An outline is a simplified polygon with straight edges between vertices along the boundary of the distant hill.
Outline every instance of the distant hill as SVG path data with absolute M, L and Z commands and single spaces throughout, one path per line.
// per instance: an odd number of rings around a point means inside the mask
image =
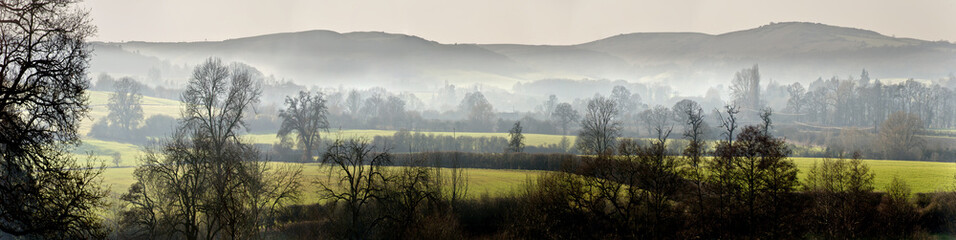
M 302 84 L 332 87 L 376 85 L 399 89 L 435 88 L 447 82 L 464 84 L 477 83 L 509 89 L 516 83 L 544 79 L 603 79 L 650 82 L 667 82 L 680 92 L 701 94 L 707 86 L 728 83 L 736 70 L 759 63 L 763 77 L 780 82 L 811 81 L 817 78 L 857 76 L 865 67 L 874 78 L 942 78 L 956 71 L 956 45 L 948 42 L 936 42 L 887 36 L 872 31 L 812 23 L 772 23 L 752 29 L 716 35 L 697 33 L 640 33 L 624 34 L 577 45 L 543 46 L 508 44 L 483 45 L 469 44 L 443 44 L 413 36 L 375 32 L 340 33 L 321 30 L 267 35 L 212 42 L 160 43 L 138 42 L 114 43 L 94 43 L 96 54 L 91 64 L 91 71 L 134 75 L 144 69 L 159 69 L 164 79 L 188 78 L 188 72 L 184 70 L 210 56 L 217 56 L 229 61 L 241 61 L 279 79 L 289 79 Z

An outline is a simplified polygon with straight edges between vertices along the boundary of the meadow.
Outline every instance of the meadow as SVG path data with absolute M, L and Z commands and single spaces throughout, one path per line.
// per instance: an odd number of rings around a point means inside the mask
M 878 191 L 882 191 L 895 176 L 905 180 L 914 192 L 929 192 L 955 189 L 956 163 L 936 162 L 881 160 L 864 160 L 876 175 L 875 186 Z M 83 143 L 73 151 L 83 161 L 88 155 L 93 157 L 88 161 L 101 162 L 108 167 L 103 174 L 103 184 L 116 193 L 124 192 L 133 181 L 132 172 L 142 155 L 143 147 L 129 144 L 83 137 Z M 477 169 L 469 169 L 469 197 L 477 197 L 483 195 L 498 196 L 515 192 L 543 171 Z M 314 164 L 301 164 L 304 176 L 304 202 L 317 202 L 319 185 L 314 181 L 328 178 L 328 170 Z M 88 91 L 91 106 L 90 117 L 80 125 L 80 134 L 85 136 L 94 121 L 106 116 L 106 104 L 108 100 L 109 92 L 95 91 Z M 143 97 L 144 117 L 162 114 L 176 117 L 179 113 L 179 101 L 149 97 Z M 392 136 L 396 131 L 390 130 L 333 130 L 323 134 L 323 138 L 372 138 L 376 136 Z M 543 134 L 524 134 L 527 146 L 540 146 L 559 143 L 563 136 Z M 444 132 L 420 132 L 425 134 L 478 137 L 508 137 L 508 133 Z M 244 136 L 250 143 L 271 144 L 279 141 L 275 134 L 248 134 Z M 800 171 L 799 176 L 802 180 L 814 162 L 823 160 L 819 158 L 792 158 Z M 122 160 L 119 167 L 112 167 L 112 153 L 120 153 Z M 574 142 L 576 136 L 567 136 L 569 141 Z M 292 164 L 290 163 L 273 163 L 277 164 Z
M 544 172 L 540 171 L 483 169 L 464 169 L 468 184 L 466 198 L 478 198 L 484 196 L 505 196 L 521 192 L 528 182 Z M 322 189 L 321 184 L 326 184 L 334 189 L 340 175 L 334 171 L 330 172 L 328 167 L 313 163 L 304 164 L 296 163 L 275 163 L 270 163 L 274 169 L 288 167 L 301 168 L 302 172 L 301 182 L 302 186 L 299 203 L 307 204 L 320 202 L 322 198 L 320 193 Z M 126 192 L 130 185 L 136 181 L 133 175 L 134 167 L 113 167 L 104 169 L 102 185 L 115 195 L 119 195 Z M 400 171 L 404 167 L 386 167 L 386 171 Z M 442 168 L 442 173 L 446 180 L 450 177 L 450 171 Z

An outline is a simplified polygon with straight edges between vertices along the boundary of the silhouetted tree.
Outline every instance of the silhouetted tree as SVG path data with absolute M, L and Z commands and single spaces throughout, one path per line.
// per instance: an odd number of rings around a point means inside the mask
M 261 159 L 257 149 L 249 144 L 243 143 L 238 134 L 246 128 L 242 117 L 258 100 L 260 93 L 257 71 L 241 64 L 223 65 L 219 59 L 209 59 L 196 68 L 182 96 L 183 108 L 181 112 L 183 121 L 173 138 L 161 145 L 160 149 L 148 149 L 142 165 L 134 172 L 137 180 L 122 198 L 133 205 L 123 219 L 129 226 L 128 231 L 135 236 L 154 238 L 163 236 L 175 238 L 198 239 L 226 239 L 256 238 L 262 230 L 274 223 L 269 220 L 282 205 L 296 198 L 299 190 L 301 170 L 293 167 L 273 169 Z
M 514 125 L 509 131 L 509 138 L 508 147 L 505 152 L 515 153 L 523 151 L 525 145 L 524 142 L 524 136 L 522 133 L 522 129 L 521 122 L 519 121 L 514 123 Z
M 857 153 L 849 160 L 840 158 L 834 159 L 825 158 L 821 163 L 815 162 L 809 171 L 803 183 L 803 188 L 813 199 L 807 210 L 807 223 L 811 232 L 826 238 L 858 238 L 865 237 L 864 233 L 868 232 L 876 217 L 874 209 L 878 200 L 872 192 L 874 176 L 870 169 L 860 158 L 861 156 Z
M 789 226 L 784 226 L 782 221 L 770 221 L 770 219 L 778 219 L 792 217 L 792 208 L 787 208 L 785 203 L 788 195 L 797 187 L 797 169 L 793 162 L 787 158 L 791 151 L 784 140 L 769 135 L 764 126 L 746 126 L 735 141 L 719 141 L 715 149 L 713 161 L 708 167 L 712 174 L 710 182 L 716 185 L 718 194 L 718 213 L 721 217 L 734 223 L 723 227 L 729 228 L 724 233 L 751 236 L 767 234 L 768 238 L 778 234 L 785 234 Z M 764 122 L 765 127 L 770 122 Z
M 608 155 L 613 154 L 614 148 L 617 142 L 617 138 L 621 136 L 621 129 L 619 121 L 616 119 L 617 115 L 617 107 L 613 100 L 601 96 L 597 96 L 589 100 L 584 118 L 581 122 L 582 128 L 577 139 L 576 145 L 582 152 L 587 154 Z
M 277 135 L 285 141 L 294 131 L 296 139 L 303 151 L 303 161 L 313 161 L 314 152 L 319 146 L 321 142 L 321 130 L 328 131 L 329 125 L 327 117 L 328 113 L 328 109 L 321 93 L 316 93 L 301 91 L 297 97 L 288 96 L 285 101 L 286 109 L 279 111 L 279 116 L 283 120 Z
M 388 180 L 384 167 L 392 162 L 392 157 L 387 151 L 375 152 L 372 146 L 366 140 L 354 139 L 343 140 L 337 139 L 328 148 L 322 158 L 322 163 L 329 165 L 327 176 L 332 184 L 326 184 L 322 180 L 317 181 L 322 184 L 320 194 L 336 206 L 342 203 L 344 215 L 342 220 L 336 223 L 344 228 L 344 237 L 350 239 L 370 239 L 373 230 L 384 220 L 385 216 L 367 213 L 368 207 L 385 198 L 385 190 Z M 332 180 L 333 175 L 338 179 Z
M 0 28 L 2 32 L 0 39 L 0 97 L 0 232 L 17 236 L 58 239 L 104 238 L 96 209 L 105 195 L 97 179 L 101 169 L 78 164 L 73 155 L 67 153 L 69 148 L 79 143 L 77 128 L 88 112 L 86 90 L 89 86 L 86 75 L 91 49 L 85 39 L 96 31 L 89 21 L 88 12 L 75 6 L 76 1 L 38 0 L 34 1 L 0 1 Z
M 706 179 L 706 173 L 704 167 L 704 157 L 706 150 L 704 135 L 708 127 L 704 121 L 703 110 L 697 103 L 689 100 L 679 102 L 674 108 L 674 111 L 685 124 L 683 136 L 689 142 L 683 152 L 685 160 L 690 168 L 686 173 L 688 178 L 694 182 L 695 194 L 696 199 L 692 200 L 697 203 L 695 211 L 698 217 L 697 224 L 705 224 L 701 218 L 705 207 L 704 196 L 704 183 Z

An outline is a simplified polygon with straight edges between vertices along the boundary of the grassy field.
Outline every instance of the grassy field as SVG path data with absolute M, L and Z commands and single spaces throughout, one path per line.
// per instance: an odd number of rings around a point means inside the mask
M 517 192 L 523 189 L 529 179 L 533 179 L 544 172 L 539 171 L 513 170 L 471 169 L 464 169 L 469 183 L 466 198 L 477 198 L 484 195 L 493 196 L 503 196 Z M 274 167 L 301 167 L 303 175 L 302 181 L 303 187 L 300 202 L 306 204 L 319 202 L 321 198 L 320 191 L 322 189 L 320 183 L 325 183 L 333 187 L 338 179 L 338 174 L 329 174 L 329 168 L 314 164 L 274 163 Z M 103 185 L 109 189 L 115 194 L 121 194 L 126 192 L 128 188 L 135 180 L 133 176 L 134 167 L 122 167 L 118 168 L 107 168 L 103 174 Z M 388 167 L 388 171 L 399 171 L 402 167 Z M 448 171 L 442 171 L 448 177 Z
M 909 184 L 914 192 L 928 192 L 954 189 L 953 185 L 956 174 L 956 164 L 952 163 L 880 160 L 864 160 L 876 175 L 875 184 L 878 190 L 884 189 L 894 176 L 898 176 Z M 83 137 L 83 144 L 73 152 L 83 155 L 91 154 L 96 162 L 104 162 L 108 166 L 113 166 L 111 154 L 120 152 L 122 160 L 119 168 L 108 168 L 104 173 L 104 183 L 115 192 L 125 192 L 127 187 L 132 183 L 132 166 L 137 165 L 142 152 L 142 147 L 130 144 L 99 140 Z M 468 171 L 470 176 L 470 187 L 469 196 L 474 197 L 486 194 L 493 196 L 509 193 L 521 188 L 529 179 L 542 173 L 533 171 L 472 169 Z M 91 106 L 90 117 L 81 124 L 80 134 L 85 135 L 94 121 L 107 115 L 106 105 L 110 92 L 88 91 Z M 144 117 L 162 114 L 176 117 L 179 113 L 179 102 L 160 98 L 143 97 Z M 328 173 L 313 164 L 302 165 L 307 182 L 304 200 L 313 201 L 318 197 L 317 193 L 318 187 L 313 181 Z M 324 134 L 324 139 L 384 136 L 391 136 L 396 132 L 391 130 L 339 130 Z M 562 136 L 542 134 L 525 134 L 527 146 L 537 146 L 560 143 Z M 420 132 L 427 134 L 478 137 L 507 137 L 507 133 L 441 132 Z M 251 134 L 244 137 L 254 143 L 271 144 L 279 141 L 274 134 Z M 803 178 L 814 162 L 822 160 L 817 158 L 793 158 L 800 171 L 799 177 Z M 571 142 L 575 142 L 575 136 L 567 136 Z M 955 130 L 944 130 L 948 133 Z
M 863 160 L 875 175 L 874 183 L 877 190 L 882 192 L 895 175 L 906 182 L 914 192 L 931 192 L 939 190 L 951 191 L 955 189 L 956 178 L 956 164 L 943 162 L 904 161 L 890 160 Z M 800 179 L 804 178 L 814 162 L 822 162 L 822 158 L 792 158 L 800 171 L 798 175 Z
M 107 116 L 108 112 L 107 107 L 108 100 L 111 92 L 97 91 L 87 91 L 89 98 L 90 111 L 89 112 L 89 118 L 82 121 L 78 130 L 78 133 L 85 136 L 89 131 L 94 122 Z M 166 115 L 174 117 L 178 117 L 180 109 L 180 102 L 172 100 L 144 96 L 142 100 L 142 104 L 144 115 L 144 119 L 156 115 Z
M 877 191 L 883 191 L 895 175 L 904 179 L 915 193 L 954 189 L 954 175 L 956 175 L 956 164 L 950 163 L 882 160 L 863 160 L 876 175 L 875 184 Z M 526 185 L 528 180 L 533 179 L 544 172 L 540 171 L 481 169 L 466 169 L 469 184 L 468 197 L 479 197 L 483 195 L 494 196 L 501 196 L 518 192 Z M 320 186 L 317 181 L 329 183 L 329 169 L 316 164 L 273 163 L 277 166 L 290 166 L 301 167 L 303 171 L 303 183 L 304 187 L 302 199 L 303 203 L 313 203 L 318 201 Z M 106 168 L 104 175 L 103 184 L 116 193 L 123 193 L 134 180 L 132 176 L 133 167 Z M 792 158 L 800 171 L 799 178 L 804 178 L 814 162 L 823 160 L 818 158 Z M 388 167 L 393 171 L 398 171 L 401 167 Z M 333 173 L 330 180 L 336 180 L 337 174 Z
M 391 130 L 335 130 L 328 133 L 323 133 L 323 139 L 348 138 L 355 138 L 359 137 L 371 139 L 376 136 L 392 136 L 397 131 Z M 549 144 L 558 144 L 561 140 L 563 136 L 559 135 L 541 134 L 523 134 L 525 137 L 525 142 L 526 146 L 543 146 Z M 507 138 L 509 133 L 493 133 L 471 132 L 439 132 L 417 131 L 411 133 L 420 133 L 429 135 L 448 136 L 488 137 L 500 137 Z M 250 134 L 245 136 L 253 143 L 266 144 L 278 143 L 279 139 L 275 134 Z M 576 136 L 567 136 L 568 140 L 572 143 L 576 140 Z

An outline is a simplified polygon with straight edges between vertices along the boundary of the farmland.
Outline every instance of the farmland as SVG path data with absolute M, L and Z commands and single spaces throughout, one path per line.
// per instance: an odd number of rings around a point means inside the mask
M 895 175 L 905 180 L 915 192 L 929 192 L 953 189 L 954 177 L 956 173 L 956 164 L 937 162 L 879 160 L 864 160 L 876 175 L 875 184 L 878 191 L 882 191 Z M 111 154 L 120 153 L 122 160 L 119 168 L 107 168 L 104 173 L 104 184 L 109 185 L 114 192 L 123 192 L 132 182 L 132 166 L 138 165 L 138 159 L 142 154 L 142 146 L 88 138 L 84 138 L 81 146 L 73 151 L 80 155 L 93 154 L 95 161 L 103 162 L 112 167 Z M 542 173 L 535 171 L 476 169 L 469 169 L 470 186 L 469 197 L 476 197 L 482 194 L 497 195 L 510 193 L 524 184 L 529 179 Z M 179 115 L 179 102 L 160 98 L 143 97 L 143 107 L 145 117 L 159 114 L 173 116 Z M 91 108 L 90 115 L 92 120 L 82 122 L 80 133 L 85 134 L 93 121 L 106 116 L 106 104 L 109 92 L 89 91 Z M 307 201 L 316 201 L 318 186 L 311 181 L 327 174 L 327 170 L 322 170 L 317 164 L 306 164 L 302 166 L 306 181 L 303 199 Z M 391 130 L 333 130 L 323 134 L 324 138 L 372 138 L 376 136 L 391 136 L 397 131 Z M 563 136 L 543 134 L 524 134 L 527 146 L 540 146 L 559 143 Z M 484 137 L 508 137 L 507 133 L 447 132 L 420 132 L 418 133 L 451 136 Z M 243 137 L 252 143 L 271 144 L 279 141 L 275 134 L 248 134 Z M 800 171 L 799 177 L 803 178 L 815 161 L 820 161 L 820 158 L 792 158 Z M 570 141 L 574 142 L 576 136 L 567 136 Z
M 515 170 L 480 169 L 464 169 L 469 183 L 466 198 L 477 198 L 485 195 L 490 196 L 504 196 L 519 192 L 528 181 L 543 173 L 539 171 Z M 339 175 L 335 173 L 329 174 L 329 168 L 316 164 L 278 163 L 271 163 L 273 168 L 286 167 L 298 167 L 302 169 L 302 194 L 300 198 L 300 203 L 306 204 L 319 202 L 321 198 L 319 193 L 321 189 L 320 183 L 324 183 L 334 187 Z M 133 176 L 133 167 L 106 168 L 103 173 L 103 185 L 109 189 L 115 194 L 123 194 L 127 189 L 135 180 Z M 388 171 L 398 171 L 402 167 L 388 167 Z M 443 171 L 446 177 L 448 177 L 448 171 Z

